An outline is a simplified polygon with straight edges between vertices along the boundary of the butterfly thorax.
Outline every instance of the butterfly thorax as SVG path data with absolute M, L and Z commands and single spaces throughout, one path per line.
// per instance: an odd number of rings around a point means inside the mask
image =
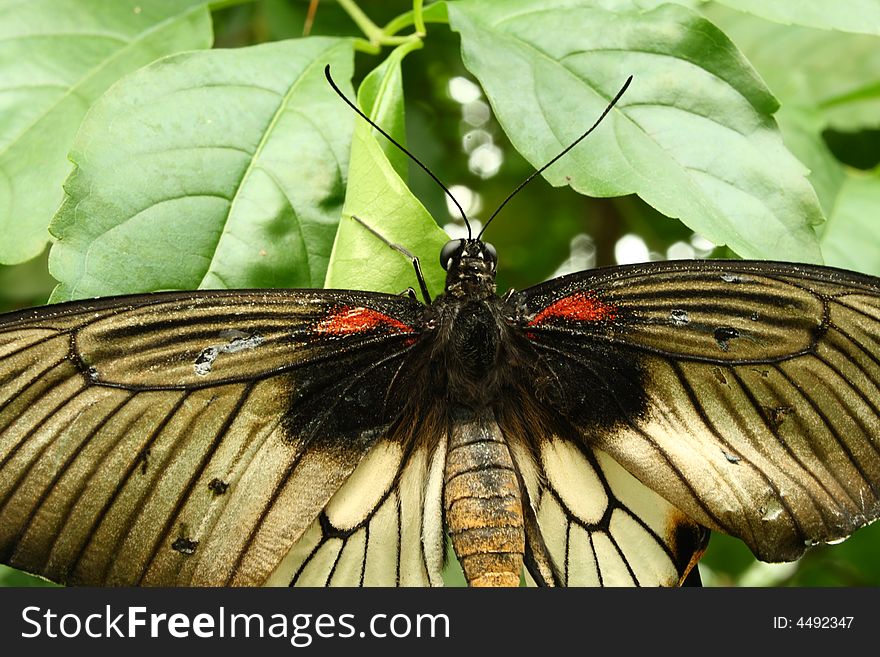
M 448 272 L 445 293 L 436 299 L 431 308 L 439 332 L 434 354 L 435 367 L 445 380 L 440 384 L 445 386 L 450 401 L 476 409 L 490 404 L 497 395 L 498 368 L 501 363 L 504 323 L 501 317 L 501 302 L 495 293 L 495 250 L 478 240 L 451 241 L 449 245 L 456 248 L 452 255 L 441 259 Z

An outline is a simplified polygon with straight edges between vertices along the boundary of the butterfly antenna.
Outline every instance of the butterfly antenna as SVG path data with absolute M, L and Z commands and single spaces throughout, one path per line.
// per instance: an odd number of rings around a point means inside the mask
M 340 98 L 354 111 L 369 124 L 425 171 L 443 190 L 452 201 L 460 213 L 468 231 L 468 237 L 471 238 L 471 227 L 465 212 L 460 204 L 450 191 L 429 168 L 414 155 L 371 119 L 362 111 L 341 91 L 332 78 L 329 63 L 324 70 L 325 76 L 329 84 Z
M 621 88 L 592 126 L 558 154 L 548 162 L 529 176 L 512 191 L 497 208 L 488 219 L 477 237 L 479 240 L 492 221 L 506 204 L 523 188 L 537 176 L 547 169 L 567 153 L 590 134 L 603 120 L 623 95 L 632 81 L 633 76 L 629 76 Z

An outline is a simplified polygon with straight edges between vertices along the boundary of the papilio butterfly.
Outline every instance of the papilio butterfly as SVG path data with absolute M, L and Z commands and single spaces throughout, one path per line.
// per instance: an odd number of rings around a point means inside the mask
M 0 315 L 0 561 L 59 582 L 96 585 L 440 585 L 447 534 L 472 586 L 518 585 L 521 575 L 540 585 L 678 585 L 692 578 L 711 529 L 738 536 L 764 561 L 794 560 L 811 545 L 839 540 L 880 515 L 880 279 L 837 269 L 772 262 L 684 261 L 614 267 L 571 274 L 499 298 L 495 289 L 496 250 L 477 236 L 448 242 L 440 257 L 447 274 L 445 293 L 434 299 L 347 290 L 263 290 L 168 292 L 72 302 Z

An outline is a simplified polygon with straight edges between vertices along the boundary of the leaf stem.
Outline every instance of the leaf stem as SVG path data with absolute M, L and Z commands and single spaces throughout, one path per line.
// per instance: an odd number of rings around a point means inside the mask
M 354 0 L 337 0 L 337 2 L 361 30 L 367 38 L 368 42 L 375 47 L 381 47 L 386 36 L 382 29 L 375 24 L 360 8 Z
M 366 39 L 362 38 L 355 38 L 353 44 L 356 51 L 374 55 L 381 53 L 381 46 L 375 45 Z
M 401 61 L 408 54 L 414 50 L 421 49 L 424 44 L 421 38 L 419 38 L 414 35 L 403 38 L 404 40 L 396 50 L 396 51 Z
M 445 5 L 441 3 L 434 3 L 423 9 L 423 0 L 414 0 L 413 9 L 402 14 L 389 21 L 382 30 L 388 37 L 397 33 L 409 26 L 413 25 L 415 29 L 414 35 L 421 37 L 426 36 L 426 23 L 448 23 L 448 17 Z
M 416 34 L 420 36 L 426 35 L 426 28 L 422 10 L 423 0 L 414 0 L 413 7 L 413 17 Z
M 824 109 L 832 108 L 836 106 L 856 101 L 865 100 L 870 100 L 880 96 L 880 83 L 871 83 L 855 89 L 851 91 L 824 99 L 818 103 L 819 108 Z
M 398 37 L 394 36 L 390 37 L 383 37 L 380 43 L 375 43 L 362 38 L 355 38 L 354 42 L 354 46 L 357 51 L 369 54 L 379 54 L 383 46 L 398 46 L 411 43 L 417 43 L 416 47 L 420 47 L 421 43 L 421 39 L 415 35 L 408 35 L 410 36 Z
M 413 0 L 413 9 L 397 17 L 391 21 L 383 28 L 378 27 L 360 8 L 354 0 L 337 0 L 338 4 L 344 9 L 364 34 L 364 38 L 356 38 L 354 44 L 355 50 L 371 54 L 379 54 L 382 48 L 386 46 L 402 46 L 406 44 L 415 44 L 405 52 L 421 47 L 421 40 L 426 34 L 425 26 L 426 20 L 432 20 L 423 11 L 423 0 Z M 405 36 L 396 36 L 397 32 L 413 24 L 416 28 L 413 33 Z M 436 12 L 429 12 L 433 16 Z

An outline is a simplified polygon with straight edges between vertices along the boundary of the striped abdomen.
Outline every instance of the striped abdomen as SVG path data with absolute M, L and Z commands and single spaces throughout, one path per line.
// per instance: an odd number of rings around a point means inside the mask
M 470 586 L 519 586 L 525 544 L 522 497 L 510 452 L 491 411 L 484 410 L 478 413 L 462 413 L 454 419 L 450 433 L 445 471 L 444 501 L 447 525 L 455 551 Z

